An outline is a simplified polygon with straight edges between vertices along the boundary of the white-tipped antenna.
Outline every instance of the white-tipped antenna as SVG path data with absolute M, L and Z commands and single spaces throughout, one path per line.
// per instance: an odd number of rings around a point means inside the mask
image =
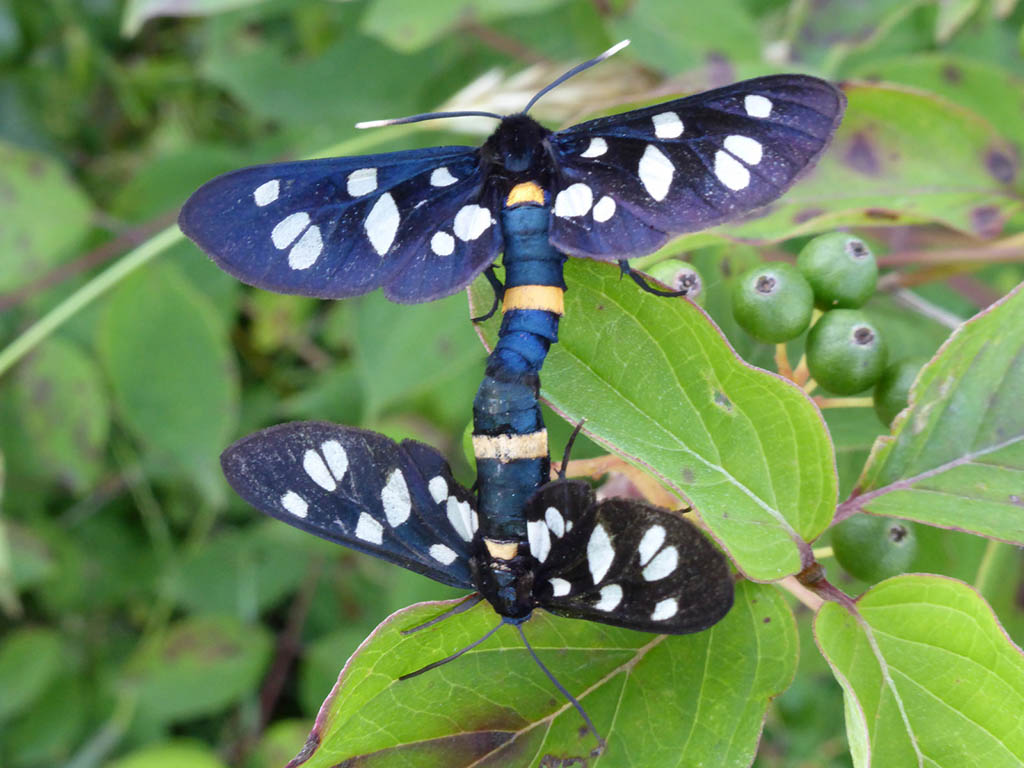
M 365 129 L 412 123 L 436 119 L 458 117 L 486 117 L 501 120 L 504 116 L 484 111 L 457 111 L 455 112 L 431 112 L 400 118 L 363 121 L 355 124 L 356 129 Z M 630 44 L 630 40 L 626 39 L 613 46 L 598 56 L 574 67 L 535 94 L 521 112 L 525 115 L 529 110 L 542 96 L 568 79 L 593 66 L 605 60 Z
M 598 56 L 574 67 L 551 83 L 543 88 L 531 98 L 526 107 L 522 110 L 522 114 L 526 114 L 535 103 L 545 94 L 570 78 L 603 61 L 629 45 L 631 41 L 628 39 L 624 39 Z
M 365 121 L 354 124 L 357 129 L 364 129 L 412 123 L 435 119 L 458 117 L 487 117 L 501 120 L 503 116 L 485 111 L 458 111 L 456 112 L 436 112 L 426 113 L 400 118 Z

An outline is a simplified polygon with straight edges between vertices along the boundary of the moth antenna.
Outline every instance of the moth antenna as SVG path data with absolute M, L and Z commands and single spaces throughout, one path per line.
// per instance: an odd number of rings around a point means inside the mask
M 603 751 L 605 747 L 606 743 L 595 727 L 593 723 L 580 703 L 556 678 L 550 670 L 543 664 L 534 650 L 527 640 L 524 632 L 520 624 L 515 624 L 516 628 L 522 638 L 523 642 L 533 659 L 563 696 L 572 704 L 579 713 L 587 726 L 595 736 L 599 743 L 599 749 Z
M 425 629 L 453 616 L 468 610 L 473 607 L 483 599 L 482 593 L 474 593 L 460 603 L 436 617 L 424 623 L 400 632 L 404 636 L 410 635 Z
M 506 623 L 503 621 L 483 636 L 462 649 L 447 657 L 438 661 L 429 664 L 413 672 L 400 676 L 398 680 L 405 680 L 413 678 L 433 669 L 448 663 L 458 658 L 462 655 L 485 641 Z
M 573 445 L 583 426 L 586 420 L 584 417 L 575 427 L 567 442 L 558 474 L 559 479 L 565 480 L 566 470 Z
M 684 287 L 683 289 L 671 291 L 664 291 L 654 287 L 645 279 L 644 275 L 631 267 L 626 260 L 620 260 L 619 263 L 620 270 L 622 275 L 627 275 L 642 289 L 646 292 L 661 297 L 669 297 L 667 298 L 686 296 L 689 292 L 689 287 Z
M 364 129 L 412 123 L 436 119 L 460 117 L 487 117 L 501 120 L 502 116 L 494 113 L 483 111 L 457 111 L 453 112 L 435 112 L 425 113 L 399 118 L 364 121 L 355 124 L 356 129 Z
M 539 99 L 548 92 L 562 83 L 581 72 L 586 70 L 603 61 L 629 45 L 631 41 L 629 39 L 625 39 L 610 48 L 598 56 L 574 67 L 543 88 L 531 98 L 526 107 L 522 110 L 522 114 L 526 114 Z

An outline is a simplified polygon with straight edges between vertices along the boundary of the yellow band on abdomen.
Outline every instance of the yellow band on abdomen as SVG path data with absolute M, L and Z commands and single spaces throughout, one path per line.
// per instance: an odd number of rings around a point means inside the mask
M 502 463 L 523 459 L 545 458 L 548 454 L 548 444 L 546 429 L 533 433 L 520 435 L 516 434 L 508 434 L 495 436 L 481 435 L 474 434 L 472 438 L 474 454 L 477 459 L 495 459 Z
M 556 314 L 560 316 L 564 314 L 564 290 L 559 286 L 536 285 L 524 285 L 507 288 L 502 299 L 503 312 L 515 309 L 524 309 L 545 310 Z
M 540 186 L 531 181 L 517 184 L 510 190 L 506 200 L 506 207 L 511 207 L 515 205 L 526 203 L 534 203 L 540 205 L 544 205 L 544 193 Z

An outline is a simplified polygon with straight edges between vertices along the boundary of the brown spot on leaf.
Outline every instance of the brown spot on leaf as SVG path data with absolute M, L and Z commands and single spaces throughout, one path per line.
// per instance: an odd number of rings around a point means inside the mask
M 1020 496 L 1016 494 L 1010 494 L 1009 499 L 1010 503 L 1019 506 L 1024 506 L 1024 502 Z
M 990 174 L 999 182 L 1009 184 L 1014 180 L 1017 172 L 1017 163 L 1015 158 L 1005 151 L 995 148 L 990 148 L 985 155 L 985 165 Z
M 970 213 L 971 225 L 975 232 L 982 237 L 995 237 L 1002 231 L 1003 225 L 1003 218 L 1000 209 L 996 206 L 979 206 L 972 209 Z
M 959 67 L 951 64 L 947 64 L 943 68 L 941 73 L 944 80 L 951 84 L 958 84 L 962 81 L 963 73 Z
M 878 208 L 871 208 L 866 210 L 865 211 L 865 216 L 869 218 L 885 220 L 899 220 L 899 215 L 898 213 Z
M 692 469 L 688 468 L 683 468 L 681 475 L 684 483 L 688 484 L 692 484 L 695 480 L 695 474 Z
M 875 143 L 863 132 L 858 132 L 853 136 L 846 149 L 843 156 L 844 161 L 851 169 L 865 175 L 876 176 L 881 173 L 881 165 Z
M 793 223 L 798 224 L 805 222 L 825 213 L 824 209 L 816 208 L 808 208 L 796 212 L 792 218 Z
M 732 412 L 733 406 L 731 401 L 722 391 L 716 391 L 714 395 L 714 403 L 724 410 Z
M 771 618 L 769 617 L 764 617 L 762 621 L 766 624 L 771 623 Z

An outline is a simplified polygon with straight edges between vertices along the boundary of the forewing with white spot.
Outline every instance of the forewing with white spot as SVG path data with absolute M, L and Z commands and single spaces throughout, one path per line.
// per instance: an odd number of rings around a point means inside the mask
M 753 79 L 678 100 L 586 122 L 553 134 L 549 139 L 554 170 L 552 196 L 556 200 L 551 220 L 551 242 L 565 254 L 615 261 L 652 252 L 673 235 L 707 228 L 750 212 L 781 196 L 803 172 L 812 166 L 828 144 L 845 110 L 845 97 L 835 86 L 820 79 L 801 75 L 779 75 Z
M 334 299 L 360 295 L 381 286 L 390 299 L 411 304 L 436 299 L 462 289 L 498 256 L 501 240 L 500 225 L 490 214 L 497 207 L 480 166 L 478 149 L 454 146 L 371 155 L 273 164 L 247 168 L 217 177 L 199 189 L 184 205 L 178 221 L 182 230 L 228 272 L 246 283 L 278 292 Z
M 526 506 L 527 526 L 549 525 L 554 516 L 550 510 L 558 511 L 558 519 L 573 523 L 563 536 L 550 535 L 542 562 L 538 562 L 534 593 L 540 607 L 559 615 L 596 621 L 644 631 L 672 634 L 696 633 L 713 625 L 727 613 L 733 602 L 733 580 L 726 559 L 702 533 L 679 514 L 634 500 L 612 499 L 597 503 L 589 486 L 579 481 L 557 481 L 541 488 Z
M 468 565 L 469 541 L 477 528 L 474 496 L 454 480 L 447 464 L 436 450 L 411 440 L 398 444 L 381 434 L 322 422 L 299 422 L 272 427 L 244 438 L 223 452 L 221 461 L 225 477 L 243 499 L 267 514 L 320 537 L 381 558 L 450 585 L 470 589 L 473 583 Z

